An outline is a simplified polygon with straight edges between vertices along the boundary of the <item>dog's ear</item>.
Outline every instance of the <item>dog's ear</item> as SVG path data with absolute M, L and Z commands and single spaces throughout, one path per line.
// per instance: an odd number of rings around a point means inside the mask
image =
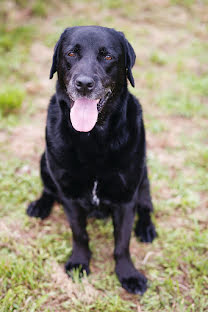
M 134 50 L 130 43 L 126 40 L 127 50 L 127 61 L 126 65 L 127 73 L 127 77 L 133 87 L 135 86 L 134 79 L 132 72 L 132 70 L 131 70 L 135 63 L 136 57 Z
M 56 44 L 54 50 L 52 65 L 51 67 L 50 74 L 49 78 L 52 79 L 54 74 L 57 70 L 57 66 L 58 58 L 60 43 L 61 37 Z
M 54 51 L 53 59 L 49 78 L 52 79 L 54 74 L 57 70 L 57 66 L 59 54 L 60 45 L 67 31 L 68 32 L 70 28 L 71 30 L 70 26 L 68 29 L 67 27 L 61 35 L 58 41 L 55 46 Z
M 125 56 L 125 60 L 126 74 L 129 81 L 133 87 L 135 86 L 134 79 L 132 73 L 132 67 L 133 67 L 135 63 L 136 57 L 133 47 L 131 45 L 125 37 L 123 33 L 121 32 L 119 32 L 122 38 L 122 42 L 124 49 Z

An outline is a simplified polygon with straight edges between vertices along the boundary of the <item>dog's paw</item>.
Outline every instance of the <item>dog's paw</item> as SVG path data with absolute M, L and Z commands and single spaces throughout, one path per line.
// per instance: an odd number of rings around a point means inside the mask
M 147 225 L 145 225 L 138 221 L 138 222 L 135 229 L 135 233 L 138 238 L 140 238 L 140 241 L 143 242 L 151 243 L 157 236 L 157 231 L 156 233 L 155 227 L 153 223 L 151 223 Z
M 26 211 L 27 215 L 31 217 L 34 217 L 43 219 L 47 218 L 50 214 L 51 210 L 51 206 L 50 208 L 46 206 L 42 203 L 40 199 L 35 201 L 34 201 L 30 203 Z
M 68 275 L 73 278 L 73 270 L 78 270 L 79 274 L 79 278 L 81 278 L 85 275 L 84 274 L 85 271 L 88 276 L 90 273 L 89 265 L 88 264 L 80 263 L 75 263 L 70 260 L 65 264 L 65 270 Z
M 136 276 L 131 276 L 127 278 L 123 278 L 121 279 L 121 283 L 122 287 L 130 293 L 143 295 L 143 294 L 147 289 L 147 278 L 142 274 L 138 272 L 136 272 L 138 273 L 134 275 Z

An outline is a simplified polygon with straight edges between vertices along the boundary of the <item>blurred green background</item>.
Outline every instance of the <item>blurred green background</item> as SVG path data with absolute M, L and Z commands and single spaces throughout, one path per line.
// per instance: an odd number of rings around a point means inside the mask
M 153 312 L 170 311 L 208 311 L 208 251 L 207 247 L 208 235 L 208 138 L 207 134 L 208 116 L 208 2 L 204 0 L 131 0 L 87 0 L 67 1 L 13 0 L 9 1 L 1 0 L 0 7 L 0 217 L 0 311 L 52 311 L 57 312 L 72 311 L 76 312 L 93 311 L 98 312 L 149 311 Z M 91 265 L 92 274 L 80 282 L 77 277 L 73 283 L 64 273 L 64 263 L 71 251 L 71 232 L 61 208 L 56 206 L 52 215 L 48 220 L 40 221 L 27 218 L 25 211 L 28 202 L 35 199 L 41 191 L 38 162 L 44 147 L 44 131 L 46 114 L 49 98 L 53 94 L 56 79 L 48 80 L 54 46 L 64 28 L 76 25 L 98 25 L 112 27 L 124 33 L 136 51 L 137 59 L 133 71 L 137 87 L 129 89 L 140 99 L 143 107 L 148 147 L 148 159 L 153 201 L 155 206 L 155 220 L 159 236 L 152 245 L 138 243 L 132 233 L 131 250 L 134 263 L 149 278 L 149 288 L 143 297 L 127 294 L 120 286 L 114 273 L 112 222 L 90 220 L 88 226 L 93 254 Z

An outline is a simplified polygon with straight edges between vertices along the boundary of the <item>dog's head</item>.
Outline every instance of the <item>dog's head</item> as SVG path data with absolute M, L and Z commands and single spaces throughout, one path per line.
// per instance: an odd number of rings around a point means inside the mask
M 136 56 L 132 47 L 123 34 L 112 29 L 96 26 L 83 26 L 77 27 L 67 28 L 62 34 L 55 47 L 52 66 L 50 73 L 50 80 L 57 70 L 59 82 L 66 92 L 70 100 L 70 116 L 73 127 L 78 131 L 87 132 L 91 130 L 94 126 L 105 105 L 113 95 L 119 93 L 126 84 L 128 79 L 133 87 L 134 81 L 131 69 L 134 65 Z

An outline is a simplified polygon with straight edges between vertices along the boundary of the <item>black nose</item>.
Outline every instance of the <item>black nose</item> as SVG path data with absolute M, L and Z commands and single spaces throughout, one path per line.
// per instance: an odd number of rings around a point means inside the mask
M 75 83 L 76 89 L 80 92 L 89 92 L 93 90 L 95 85 L 95 81 L 90 77 L 82 75 L 81 75 L 76 78 Z

